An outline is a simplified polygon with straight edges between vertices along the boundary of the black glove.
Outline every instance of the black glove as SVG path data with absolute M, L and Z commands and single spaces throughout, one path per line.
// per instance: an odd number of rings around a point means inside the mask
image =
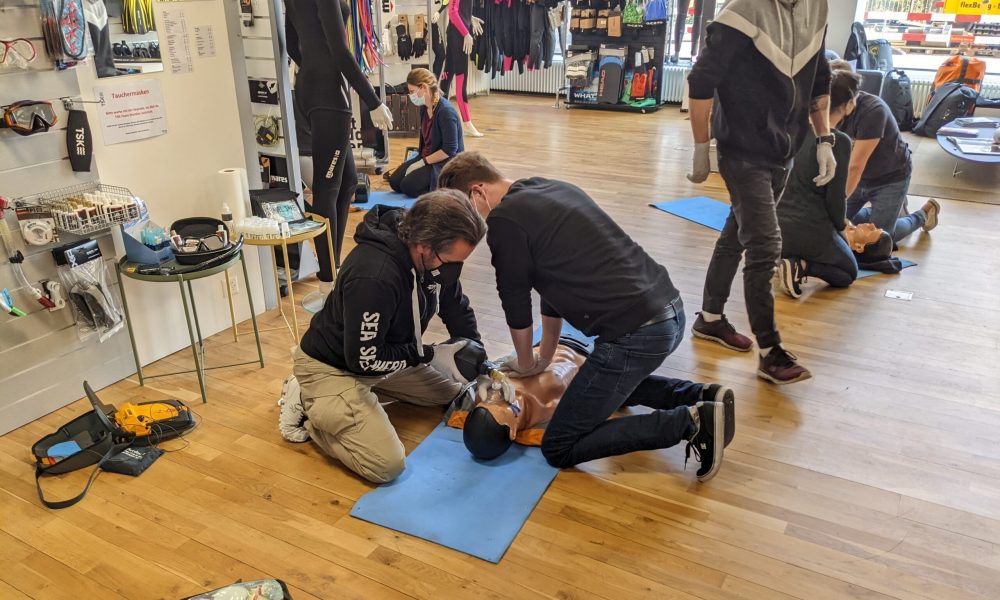
M 396 26 L 397 38 L 397 53 L 400 59 L 404 61 L 409 60 L 413 54 L 413 43 L 407 31 L 407 27 L 401 24 Z
M 418 58 L 422 57 L 426 53 L 427 47 L 426 36 L 424 37 L 418 38 L 413 41 L 413 57 Z
M 454 357 L 455 364 L 462 376 L 468 381 L 472 381 L 476 379 L 481 372 L 481 368 L 483 364 L 487 359 L 487 354 L 483 346 L 480 342 L 473 340 L 466 340 L 467 342 L 464 347 L 457 351 Z M 466 338 L 454 338 L 448 342 L 456 342 Z

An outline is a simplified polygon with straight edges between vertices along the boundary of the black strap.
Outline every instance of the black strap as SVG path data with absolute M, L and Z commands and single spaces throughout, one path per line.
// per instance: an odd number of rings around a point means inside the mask
M 36 466 L 35 478 L 36 480 L 36 488 L 41 502 L 47 507 L 51 509 L 63 509 L 74 505 L 83 499 L 88 492 L 101 467 L 108 459 L 126 449 L 131 445 L 131 441 L 125 443 L 113 445 L 94 467 L 83 490 L 77 495 L 70 499 L 59 501 L 50 501 L 45 499 L 40 483 L 40 478 L 48 476 L 53 476 L 46 473 L 40 468 Z

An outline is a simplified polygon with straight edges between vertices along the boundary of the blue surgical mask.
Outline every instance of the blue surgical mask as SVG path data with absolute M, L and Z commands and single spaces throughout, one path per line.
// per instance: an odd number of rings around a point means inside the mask
M 425 106 L 425 100 L 415 92 L 408 95 L 412 104 L 416 106 Z

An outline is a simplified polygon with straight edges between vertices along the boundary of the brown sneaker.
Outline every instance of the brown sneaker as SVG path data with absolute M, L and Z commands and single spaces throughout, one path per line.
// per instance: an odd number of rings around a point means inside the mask
M 700 312 L 692 328 L 692 334 L 696 337 L 718 343 L 725 347 L 736 351 L 747 352 L 752 349 L 753 343 L 750 338 L 737 332 L 735 328 L 723 314 L 718 321 L 709 322 L 705 320 Z
M 759 361 L 758 376 L 773 383 L 781 385 L 805 380 L 811 378 L 810 371 L 797 363 L 797 358 L 779 345 L 772 349 L 767 356 L 760 357 Z
M 921 228 L 925 231 L 930 231 L 938 225 L 941 207 L 939 203 L 936 199 L 931 198 L 922 206 L 922 210 L 925 212 L 926 216 L 925 222 Z

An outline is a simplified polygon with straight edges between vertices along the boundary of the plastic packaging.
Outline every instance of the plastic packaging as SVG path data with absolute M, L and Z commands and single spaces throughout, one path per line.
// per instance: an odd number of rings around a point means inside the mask
M 103 342 L 120 330 L 124 324 L 124 316 L 109 285 L 109 272 L 96 241 L 92 240 L 85 240 L 74 244 L 61 247 L 52 251 L 59 268 L 59 276 L 74 314 L 79 338 L 84 341 L 96 336 Z

